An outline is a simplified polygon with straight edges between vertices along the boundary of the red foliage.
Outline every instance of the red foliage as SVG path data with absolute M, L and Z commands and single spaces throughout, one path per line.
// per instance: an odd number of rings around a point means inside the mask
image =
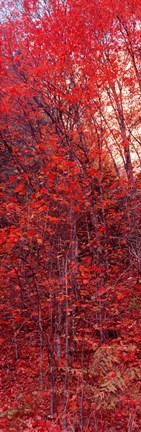
M 141 83 L 140 46 L 141 42 L 140 19 L 140 1 L 78 0 L 30 1 L 1 3 L 1 29 L 2 37 L 1 68 L 2 96 L 0 125 L 1 157 L 0 253 L 2 258 L 0 316 L 1 342 L 1 390 L 0 431 L 107 432 L 138 432 L 141 428 L 140 405 L 140 364 L 141 246 L 141 192 L 140 169 L 141 165 L 140 142 L 140 101 Z

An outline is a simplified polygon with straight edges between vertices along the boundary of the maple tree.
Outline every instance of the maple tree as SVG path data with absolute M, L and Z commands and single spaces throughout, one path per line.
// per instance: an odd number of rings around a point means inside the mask
M 0 251 L 2 260 L 0 309 L 1 313 L 1 392 L 0 431 L 57 431 L 70 432 L 139 431 L 141 426 L 140 407 L 140 363 L 141 245 L 141 185 L 140 118 L 141 68 L 140 55 L 141 33 L 141 9 L 139 0 L 114 1 L 104 0 L 32 1 L 1 2 L 2 17 L 1 28 L 2 41 L 1 66 L 2 99 L 1 108 L 1 185 L 0 229 L 1 235 Z

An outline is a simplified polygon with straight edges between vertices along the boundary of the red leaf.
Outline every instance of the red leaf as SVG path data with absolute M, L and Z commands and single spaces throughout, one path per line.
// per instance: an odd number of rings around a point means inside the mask
M 25 185 L 21 183 L 15 188 L 15 192 L 17 192 L 21 194 L 24 194 L 26 191 L 24 186 Z

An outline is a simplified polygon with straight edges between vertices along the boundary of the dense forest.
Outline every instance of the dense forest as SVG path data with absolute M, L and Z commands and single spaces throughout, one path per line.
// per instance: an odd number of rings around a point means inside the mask
M 0 0 L 1 38 L 1 115 L 0 120 L 1 166 L 0 245 L 1 266 L 0 281 L 1 290 L 0 299 L 0 432 L 139 432 L 141 428 L 141 313 L 141 85 L 141 0 Z

